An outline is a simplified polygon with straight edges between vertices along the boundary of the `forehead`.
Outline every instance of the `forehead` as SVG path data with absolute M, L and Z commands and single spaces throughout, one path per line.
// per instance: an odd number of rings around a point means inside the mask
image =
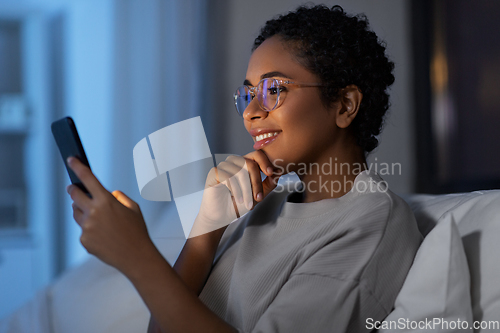
M 317 79 L 315 75 L 307 70 L 304 66 L 299 63 L 293 52 L 292 48 L 287 46 L 279 37 L 275 36 L 265 40 L 253 53 L 249 61 L 246 76 L 246 80 L 255 86 L 268 73 L 277 72 L 281 73 L 287 78 L 299 81 L 312 82 Z

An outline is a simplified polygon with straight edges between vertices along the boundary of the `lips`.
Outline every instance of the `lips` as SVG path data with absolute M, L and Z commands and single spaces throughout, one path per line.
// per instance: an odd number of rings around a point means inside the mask
M 258 134 L 254 136 L 255 140 L 253 147 L 256 150 L 261 149 L 277 139 L 278 136 L 280 135 L 281 131 L 271 130 L 265 130 L 267 131 L 262 131 Z
M 270 133 L 266 133 L 258 135 L 255 138 L 256 142 L 272 137 L 277 135 L 279 133 L 277 132 L 268 132 Z
M 255 142 L 253 146 L 254 149 L 256 150 L 260 149 L 274 141 L 279 136 L 282 131 L 278 129 L 274 128 L 254 128 L 249 130 L 249 133 L 253 138 Z
M 268 128 L 253 128 L 248 131 L 251 136 L 255 138 L 256 136 L 268 133 L 280 132 L 282 131 L 278 129 Z

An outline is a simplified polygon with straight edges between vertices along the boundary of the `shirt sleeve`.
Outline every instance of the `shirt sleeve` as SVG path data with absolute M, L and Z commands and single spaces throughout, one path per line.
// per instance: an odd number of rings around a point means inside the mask
M 369 332 L 367 325 L 369 318 L 376 320 L 382 320 L 387 314 L 370 292 L 365 292 L 357 281 L 346 281 L 328 276 L 304 274 L 298 274 L 293 276 L 287 281 L 270 306 L 260 318 L 252 332 L 257 333 L 285 332 L 289 333 L 316 332 Z

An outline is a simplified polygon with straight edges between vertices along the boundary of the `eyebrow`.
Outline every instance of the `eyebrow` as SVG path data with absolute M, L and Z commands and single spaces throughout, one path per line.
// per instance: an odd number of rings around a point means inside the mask
M 276 77 L 280 77 L 288 79 L 292 79 L 292 78 L 278 71 L 274 71 L 270 72 L 262 74 L 260 78 L 261 80 L 267 78 Z M 242 85 L 253 86 L 249 80 L 247 79 L 245 79 Z

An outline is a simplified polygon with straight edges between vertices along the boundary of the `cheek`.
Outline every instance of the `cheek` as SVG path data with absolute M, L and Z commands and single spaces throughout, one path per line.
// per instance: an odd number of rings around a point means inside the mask
M 331 120 L 328 113 L 316 99 L 307 99 L 305 98 L 298 101 L 289 108 L 283 110 L 281 122 L 283 125 L 283 130 L 287 129 L 288 133 L 287 134 L 299 139 L 305 140 L 309 140 L 328 129 Z
M 295 158 L 301 158 L 306 156 L 319 150 L 324 149 L 334 141 L 335 133 L 335 121 L 334 117 L 330 111 L 315 103 L 304 103 L 300 108 L 287 110 L 286 116 L 282 120 L 284 134 L 283 139 L 283 146 L 286 147 L 287 153 Z

